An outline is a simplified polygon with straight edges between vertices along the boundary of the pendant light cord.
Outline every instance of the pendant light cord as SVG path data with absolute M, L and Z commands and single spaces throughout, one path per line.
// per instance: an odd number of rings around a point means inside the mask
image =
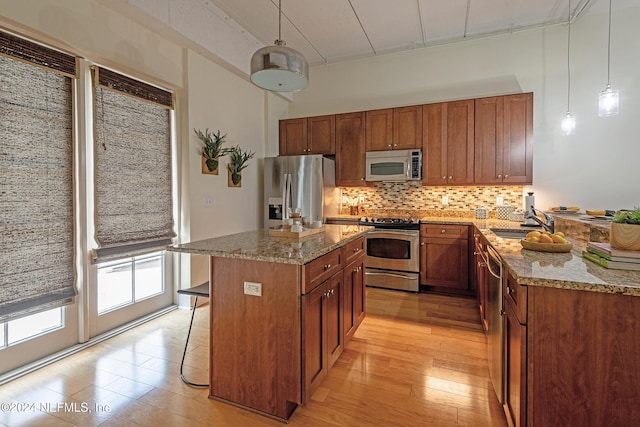
M 281 19 L 282 15 L 281 8 L 281 0 L 279 0 L 278 6 L 279 20 L 278 36 L 278 40 L 282 40 L 281 35 Z
M 611 18 L 612 4 L 612 0 L 609 0 L 609 10 L 608 31 L 608 50 L 607 71 L 607 87 L 611 86 L 610 85 L 610 61 L 611 39 Z
M 569 0 L 568 23 L 568 32 L 567 55 L 567 62 L 568 80 L 567 103 L 567 112 L 570 112 L 570 95 L 571 83 L 570 60 L 570 52 L 571 30 L 571 0 Z

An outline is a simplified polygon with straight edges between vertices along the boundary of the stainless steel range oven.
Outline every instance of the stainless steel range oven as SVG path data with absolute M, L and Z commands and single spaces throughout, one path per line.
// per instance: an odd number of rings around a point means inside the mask
M 366 269 L 365 274 L 367 286 L 419 292 L 419 221 L 411 219 L 369 218 L 362 218 L 359 223 L 363 225 L 372 225 L 376 228 L 368 233 L 366 239 L 366 259 L 365 263 Z

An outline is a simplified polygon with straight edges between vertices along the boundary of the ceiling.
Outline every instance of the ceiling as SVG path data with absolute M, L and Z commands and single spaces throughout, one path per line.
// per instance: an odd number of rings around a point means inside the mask
M 566 23 L 568 18 L 569 0 L 282 0 L 282 38 L 288 46 L 301 52 L 312 66 L 455 42 L 562 23 Z M 205 0 L 205 4 L 214 4 L 265 45 L 272 45 L 278 34 L 278 0 Z M 572 20 L 580 18 L 584 13 L 607 12 L 609 3 L 605 0 L 571 0 Z M 616 0 L 616 8 L 638 0 Z

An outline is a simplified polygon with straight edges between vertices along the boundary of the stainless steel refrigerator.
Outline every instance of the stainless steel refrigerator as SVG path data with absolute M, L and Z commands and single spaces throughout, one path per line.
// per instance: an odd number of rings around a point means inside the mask
M 301 209 L 301 217 L 306 217 L 313 221 L 319 220 L 326 223 L 326 217 L 338 214 L 339 208 L 339 190 L 335 184 L 335 161 L 320 155 L 304 155 L 302 156 L 291 156 L 269 157 L 264 159 L 264 197 L 265 215 L 264 224 L 265 228 L 281 226 L 283 218 L 289 217 L 287 207 Z

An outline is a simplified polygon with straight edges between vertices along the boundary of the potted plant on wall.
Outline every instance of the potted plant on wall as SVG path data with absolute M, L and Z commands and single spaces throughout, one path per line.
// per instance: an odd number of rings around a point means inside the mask
M 204 132 L 194 129 L 196 135 L 203 145 L 201 155 L 202 153 L 202 173 L 218 175 L 219 157 L 223 156 L 230 150 L 221 146 L 225 143 L 226 134 L 222 135 L 219 129 L 216 133 L 210 132 L 208 128 Z
M 242 150 L 239 146 L 236 146 L 228 150 L 229 157 L 228 170 L 228 186 L 233 187 L 240 187 L 242 178 L 241 171 L 248 166 L 247 162 L 256 154 L 248 150 L 246 151 Z
M 616 213 L 612 222 L 610 229 L 610 243 L 613 248 L 640 251 L 640 207 L 635 207 L 635 209 L 630 211 L 621 211 Z

